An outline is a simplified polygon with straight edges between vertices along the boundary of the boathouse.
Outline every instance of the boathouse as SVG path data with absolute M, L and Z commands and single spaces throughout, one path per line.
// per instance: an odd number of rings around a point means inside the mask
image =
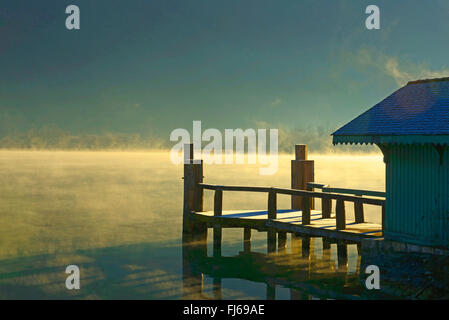
M 407 242 L 422 245 L 449 247 L 449 154 L 448 150 L 449 146 L 449 77 L 443 78 L 412 81 L 342 127 L 332 134 L 334 144 L 376 144 L 383 153 L 386 166 L 386 196 L 384 226 L 384 239 L 389 240 Z

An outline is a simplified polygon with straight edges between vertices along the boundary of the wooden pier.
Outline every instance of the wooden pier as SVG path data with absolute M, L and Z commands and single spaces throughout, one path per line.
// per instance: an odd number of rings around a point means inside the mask
M 193 161 L 193 156 L 184 164 L 184 227 L 183 234 L 185 240 L 200 241 L 207 244 L 207 228 L 213 228 L 214 257 L 221 255 L 222 228 L 243 228 L 243 239 L 245 248 L 250 252 L 251 242 L 251 230 L 267 231 L 267 253 L 275 252 L 277 247 L 285 246 L 287 233 L 316 237 L 325 237 L 345 241 L 360 242 L 365 238 L 382 237 L 384 225 L 366 222 L 364 218 L 364 205 L 380 206 L 382 210 L 382 222 L 385 210 L 384 192 L 337 188 L 331 188 L 329 185 L 314 183 L 314 160 L 307 160 L 307 147 L 303 145 L 296 145 L 295 150 L 296 159 L 292 161 L 292 189 L 252 186 L 228 186 L 207 184 L 203 183 L 203 161 Z M 266 209 L 256 210 L 224 210 L 222 205 L 224 192 L 258 192 L 267 194 L 267 204 Z M 203 211 L 204 190 L 214 190 L 214 211 Z M 291 195 L 291 209 L 278 209 L 277 204 L 277 194 Z M 350 202 L 354 204 L 355 220 L 346 220 L 345 202 Z M 321 210 L 315 210 L 315 199 L 321 199 Z M 185 145 L 189 154 L 193 155 L 193 145 Z M 335 212 L 332 211 L 332 201 L 336 201 Z M 322 191 L 313 191 L 318 188 Z

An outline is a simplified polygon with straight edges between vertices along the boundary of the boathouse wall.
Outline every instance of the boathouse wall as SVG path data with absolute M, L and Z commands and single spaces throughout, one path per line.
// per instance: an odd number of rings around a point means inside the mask
M 393 144 L 388 146 L 388 159 L 386 165 L 386 208 L 384 238 L 391 240 L 402 241 L 423 245 L 449 246 L 449 156 L 448 147 L 436 147 L 431 144 Z M 437 148 L 441 148 L 439 153 Z

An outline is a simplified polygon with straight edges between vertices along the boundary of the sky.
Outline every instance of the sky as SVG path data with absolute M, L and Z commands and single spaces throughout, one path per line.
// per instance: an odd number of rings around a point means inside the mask
M 192 120 L 201 120 L 203 128 L 299 128 L 331 133 L 411 80 L 449 76 L 449 2 L 445 0 L 418 1 L 286 0 L 133 0 L 126 1 L 108 0 L 42 0 L 38 1 L 2 0 L 0 7 L 0 134 L 52 124 L 75 134 L 111 132 L 153 134 L 168 140 L 170 132 L 177 127 L 192 130 Z M 365 26 L 365 8 L 372 3 L 380 8 L 380 30 L 367 30 Z M 72 3 L 80 7 L 80 30 L 67 30 L 65 8 Z

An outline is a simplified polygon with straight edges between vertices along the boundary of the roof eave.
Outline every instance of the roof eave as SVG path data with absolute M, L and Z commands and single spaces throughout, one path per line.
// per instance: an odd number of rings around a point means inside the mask
M 333 145 L 342 144 L 398 144 L 418 144 L 422 145 L 427 144 L 432 144 L 449 145 L 449 135 L 337 135 L 333 134 Z

